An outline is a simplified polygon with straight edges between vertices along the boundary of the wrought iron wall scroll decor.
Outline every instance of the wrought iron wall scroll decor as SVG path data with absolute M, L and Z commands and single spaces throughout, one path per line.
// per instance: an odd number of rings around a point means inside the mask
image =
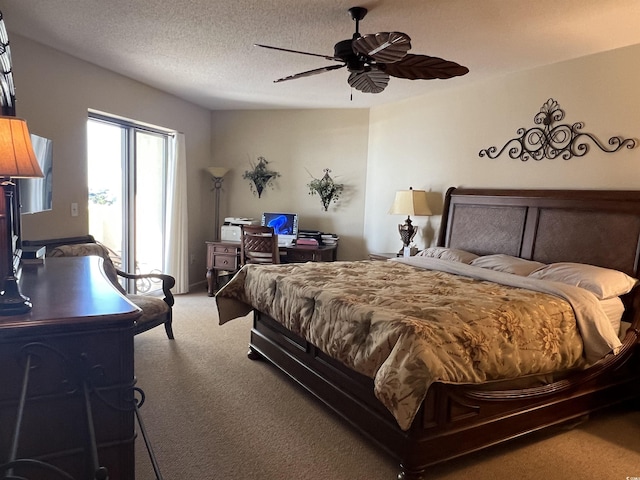
M 526 129 L 521 127 L 517 131 L 518 137 L 511 139 L 498 151 L 495 146 L 479 151 L 480 158 L 485 156 L 494 159 L 501 155 L 509 145 L 513 144 L 508 153 L 511 158 L 525 161 L 532 159 L 538 161 L 544 158 L 553 159 L 560 157 L 564 160 L 568 160 L 575 156 L 582 157 L 589 151 L 590 146 L 586 141 L 590 140 L 605 153 L 614 153 L 624 147 L 631 149 L 638 145 L 635 139 L 623 139 L 617 136 L 611 137 L 608 141 L 610 148 L 600 142 L 593 134 L 579 131 L 584 127 L 583 122 L 577 122 L 571 125 L 567 124 L 553 125 L 564 119 L 565 113 L 556 101 L 550 98 L 541 108 L 539 113 L 534 116 L 534 124 L 543 126 Z

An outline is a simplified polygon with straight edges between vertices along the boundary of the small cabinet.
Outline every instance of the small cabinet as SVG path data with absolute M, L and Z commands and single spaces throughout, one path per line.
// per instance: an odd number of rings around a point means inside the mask
M 208 294 L 211 297 L 218 288 L 218 277 L 221 271 L 232 272 L 237 271 L 239 266 L 240 246 L 239 242 L 232 243 L 216 242 L 206 242 L 207 246 L 207 275 L 206 273 Z

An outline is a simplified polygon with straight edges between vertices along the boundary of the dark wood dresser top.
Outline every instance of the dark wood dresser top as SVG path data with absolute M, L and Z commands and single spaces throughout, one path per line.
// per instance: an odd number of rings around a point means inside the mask
M 22 294 L 31 298 L 33 309 L 27 314 L 4 317 L 0 316 L 0 332 L 7 329 L 32 329 L 44 327 L 54 328 L 63 326 L 67 328 L 75 326 L 80 328 L 89 323 L 96 327 L 103 323 L 133 322 L 140 314 L 140 310 L 117 291 L 105 276 L 100 257 L 72 257 L 46 258 L 44 264 L 35 265 L 29 264 L 22 267 L 19 284 Z

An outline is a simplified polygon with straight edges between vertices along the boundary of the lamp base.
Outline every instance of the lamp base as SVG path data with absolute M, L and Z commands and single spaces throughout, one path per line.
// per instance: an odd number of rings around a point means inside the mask
M 0 315 L 6 316 L 23 314 L 29 312 L 32 308 L 32 304 L 29 297 L 24 296 L 20 293 L 16 278 L 13 276 L 7 276 L 4 281 L 4 290 L 0 294 Z
M 413 246 L 404 246 L 398 251 L 398 256 L 404 257 L 411 256 L 415 256 L 418 252 L 418 248 Z
M 409 215 L 403 224 L 398 224 L 398 229 L 401 239 L 403 246 L 399 253 L 403 257 L 405 249 L 409 247 L 411 243 L 417 232 L 417 229 L 413 226 Z

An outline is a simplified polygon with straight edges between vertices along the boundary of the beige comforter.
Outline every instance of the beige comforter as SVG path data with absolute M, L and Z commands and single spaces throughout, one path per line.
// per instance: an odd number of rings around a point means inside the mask
M 246 265 L 216 296 L 221 323 L 247 312 L 248 305 L 269 315 L 292 331 L 351 368 L 374 379 L 376 397 L 391 411 L 402 429 L 408 429 L 432 382 L 472 383 L 552 372 L 581 366 L 584 362 L 582 341 L 571 304 L 558 296 L 439 271 L 426 270 L 398 262 L 357 261 L 353 262 L 313 263 L 264 266 Z

